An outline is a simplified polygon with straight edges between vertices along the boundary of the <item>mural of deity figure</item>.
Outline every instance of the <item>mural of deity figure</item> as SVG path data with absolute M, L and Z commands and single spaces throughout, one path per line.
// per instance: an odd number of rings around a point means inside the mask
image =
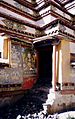
M 29 70 L 34 70 L 36 67 L 36 62 L 35 64 L 36 60 L 36 57 L 35 59 L 36 55 L 35 52 L 30 49 L 29 50 L 28 48 L 24 50 L 23 55 L 23 62 L 25 62 L 28 67 Z

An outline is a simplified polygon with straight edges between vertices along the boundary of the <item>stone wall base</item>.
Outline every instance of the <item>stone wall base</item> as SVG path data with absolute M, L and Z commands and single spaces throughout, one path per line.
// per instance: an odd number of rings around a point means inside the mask
M 75 95 L 73 94 L 66 94 L 64 95 L 60 93 L 62 92 L 58 91 L 53 91 L 53 89 L 50 89 L 50 91 L 48 95 L 48 99 L 47 99 L 46 103 L 43 104 L 43 106 L 44 110 L 48 112 L 50 114 L 57 113 L 62 111 L 66 111 L 75 107 Z

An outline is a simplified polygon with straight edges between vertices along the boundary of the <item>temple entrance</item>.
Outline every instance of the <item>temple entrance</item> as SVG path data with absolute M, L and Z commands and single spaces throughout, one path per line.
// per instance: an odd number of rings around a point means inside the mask
M 38 64 L 38 82 L 42 84 L 40 85 L 45 85 L 49 84 L 50 86 L 52 79 L 52 53 L 53 49 L 52 45 L 50 46 L 48 48 L 48 46 L 41 48 L 38 50 L 38 61 L 39 59 Z

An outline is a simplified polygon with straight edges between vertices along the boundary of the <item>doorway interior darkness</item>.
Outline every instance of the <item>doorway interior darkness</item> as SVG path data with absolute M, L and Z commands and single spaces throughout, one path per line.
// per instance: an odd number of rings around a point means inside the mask
M 50 86 L 52 79 L 52 56 L 53 46 L 51 45 L 49 46 L 42 47 L 38 49 L 38 57 L 39 61 L 38 66 L 38 77 L 39 79 L 38 80 L 41 84 L 46 85 L 44 84 L 49 84 Z

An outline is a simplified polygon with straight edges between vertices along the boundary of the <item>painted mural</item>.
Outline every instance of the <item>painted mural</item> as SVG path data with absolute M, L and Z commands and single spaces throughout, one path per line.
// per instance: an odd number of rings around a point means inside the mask
M 17 66 L 17 68 L 21 68 L 23 72 L 23 77 L 25 77 L 31 75 L 35 75 L 36 73 L 36 51 L 29 47 L 24 46 L 26 45 L 21 46 L 23 45 L 12 45 L 12 68 L 14 65 L 15 69 Z
M 22 52 L 23 66 L 23 70 L 24 76 L 27 75 L 31 75 L 36 74 L 36 52 L 30 48 L 28 48 L 22 47 Z
M 10 67 L 6 67 L 2 68 L 0 66 L 0 84 L 21 84 L 23 82 L 23 78 L 26 80 L 27 77 L 35 76 L 36 74 L 36 62 L 35 64 L 36 60 L 35 61 L 36 57 L 35 51 L 33 51 L 30 47 L 22 46 L 20 42 L 20 44 L 12 43 L 11 46 L 11 63 L 10 61 L 11 66 Z

